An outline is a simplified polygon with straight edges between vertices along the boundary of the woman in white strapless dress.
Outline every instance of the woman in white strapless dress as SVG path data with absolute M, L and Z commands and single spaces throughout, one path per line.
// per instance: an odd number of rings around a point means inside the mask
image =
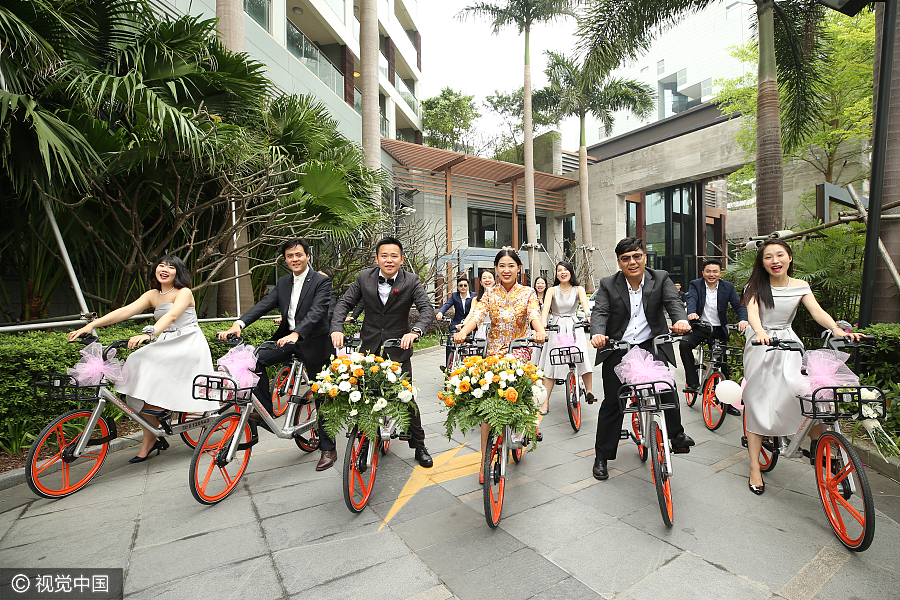
M 806 282 L 791 277 L 793 270 L 791 247 L 785 242 L 777 239 L 765 242 L 760 248 L 748 283 L 744 291 L 742 302 L 747 305 L 749 326 L 743 358 L 746 384 L 743 397 L 750 461 L 749 489 L 755 494 L 761 495 L 765 488 L 759 464 L 759 456 L 764 437 L 795 434 L 803 420 L 797 395 L 802 387 L 801 365 L 802 359 L 800 353 L 785 351 L 769 351 L 764 346 L 769 344 L 771 337 L 801 341 L 791 326 L 800 304 L 804 304 L 812 317 L 821 325 L 831 329 L 834 336 L 858 339 L 860 334 L 846 334 L 818 303 Z M 815 427 L 809 432 L 814 444 L 818 438 L 819 427 Z M 763 345 L 755 346 L 752 341 L 757 341 Z
M 139 412 L 150 424 L 157 424 L 156 416 L 163 410 L 200 413 L 218 409 L 218 403 L 192 399 L 192 382 L 196 375 L 214 371 L 209 346 L 197 322 L 195 302 L 190 287 L 190 275 L 184 263 L 175 255 L 166 255 L 157 263 L 149 291 L 130 304 L 112 312 L 67 335 L 70 341 L 93 329 L 123 321 L 152 307 L 154 311 L 155 325 L 146 327 L 145 333 L 131 337 L 127 346 L 132 349 L 147 341 L 156 341 L 131 353 L 125 363 L 126 381 L 115 384 L 115 390 L 126 395 L 129 406 Z M 169 445 L 165 439 L 159 439 L 145 428 L 140 453 L 129 462 L 143 462 L 153 450 L 166 450 Z

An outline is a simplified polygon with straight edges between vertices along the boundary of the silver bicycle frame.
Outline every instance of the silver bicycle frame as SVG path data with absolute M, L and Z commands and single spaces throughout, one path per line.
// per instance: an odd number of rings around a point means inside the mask
M 813 419 L 805 416 L 804 419 L 796 433 L 791 436 L 780 436 L 779 455 L 789 459 L 794 458 L 805 458 L 802 452 L 801 446 L 809 431 L 815 424 L 823 424 L 827 431 L 835 431 L 834 423 Z M 856 478 L 851 473 L 848 478 L 850 487 L 853 493 L 857 492 Z M 849 458 L 841 448 L 840 459 L 842 464 L 846 464 L 850 462 Z M 805 397 L 805 399 L 811 400 L 811 397 Z

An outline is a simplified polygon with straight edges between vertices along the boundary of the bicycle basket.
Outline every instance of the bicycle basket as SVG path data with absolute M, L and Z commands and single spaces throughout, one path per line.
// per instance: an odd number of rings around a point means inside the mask
M 43 372 L 36 375 L 33 382 L 35 395 L 38 399 L 84 401 L 99 401 L 99 389 L 103 384 L 82 386 L 72 375 L 48 372 Z
M 675 389 L 669 381 L 653 381 L 645 383 L 624 385 L 619 388 L 618 399 L 622 413 L 647 412 L 654 412 L 678 407 L 678 396 Z
M 724 346 L 724 360 L 727 365 L 731 367 L 743 367 L 743 347 L 737 346 Z
M 869 418 L 884 419 L 886 414 L 886 403 L 883 391 L 875 386 L 832 386 L 818 388 L 809 396 L 798 396 L 800 402 L 802 415 L 809 418 L 830 421 L 838 419 L 865 419 Z
M 254 388 L 250 387 L 244 388 L 239 388 L 235 380 L 230 377 L 219 375 L 199 375 L 194 378 L 192 393 L 194 399 L 237 404 L 250 404 L 250 394 Z
M 583 362 L 583 353 L 578 347 L 574 346 L 551 349 L 550 358 L 551 365 L 560 365 L 577 364 Z

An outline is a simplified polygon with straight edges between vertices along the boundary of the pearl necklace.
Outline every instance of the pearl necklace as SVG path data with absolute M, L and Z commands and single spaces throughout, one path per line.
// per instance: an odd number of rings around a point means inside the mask
M 161 290 L 158 290 L 160 296 L 165 295 L 169 293 L 173 290 L 175 289 L 174 286 L 171 288 L 166 292 L 161 292 Z
M 771 286 L 772 290 L 777 291 L 784 291 L 790 287 L 790 277 L 788 277 L 788 281 L 787 285 L 783 286 L 784 287 L 780 286 L 777 287 L 773 285 Z

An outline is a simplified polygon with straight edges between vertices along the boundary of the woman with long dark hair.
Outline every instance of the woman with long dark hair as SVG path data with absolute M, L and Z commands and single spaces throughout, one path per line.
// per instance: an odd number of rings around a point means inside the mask
M 821 308 L 807 283 L 793 277 L 793 257 L 791 247 L 781 239 L 767 240 L 759 249 L 749 281 L 744 290 L 742 301 L 748 308 L 748 320 L 753 332 L 747 337 L 744 354 L 744 371 L 746 385 L 743 396 L 750 462 L 749 488 L 754 494 L 761 495 L 765 488 L 760 469 L 759 458 L 763 437 L 793 435 L 799 428 L 803 420 L 796 395 L 801 386 L 801 354 L 794 352 L 769 352 L 767 347 L 771 337 L 801 341 L 791 326 L 800 304 L 804 305 L 817 323 L 831 330 L 834 336 L 858 339 L 859 334 L 846 334 L 828 313 Z M 818 438 L 820 428 L 814 427 L 810 434 L 813 446 Z M 757 339 L 762 345 L 751 345 Z
M 547 291 L 548 285 L 547 279 L 543 276 L 538 276 L 534 281 L 532 286 L 535 291 L 540 309 L 543 310 L 545 296 Z M 543 347 L 536 347 L 532 349 L 530 362 L 536 365 L 540 365 Z
M 544 327 L 540 317 L 536 295 L 532 288 L 521 285 L 517 280 L 523 262 L 513 249 L 503 249 L 496 255 L 494 263 L 499 280 L 472 310 L 469 318 L 460 331 L 453 336 L 456 343 L 462 343 L 468 334 L 475 329 L 477 323 L 485 316 L 489 316 L 491 325 L 487 340 L 487 354 L 505 354 L 512 339 L 527 337 L 529 324 L 534 331 L 533 337 L 536 343 L 543 343 L 546 337 Z M 483 458 L 490 426 L 484 423 L 481 429 L 481 446 Z M 527 348 L 520 348 L 513 351 L 520 360 L 530 361 L 530 353 Z M 480 473 L 480 482 L 483 483 L 484 474 Z
M 547 290 L 547 298 L 542 309 L 542 322 L 548 323 L 551 314 L 555 325 L 559 325 L 559 331 L 550 333 L 548 342 L 542 352 L 539 366 L 545 374 L 544 385 L 547 390 L 540 410 L 541 414 L 547 414 L 549 407 L 549 398 L 556 380 L 564 380 L 568 375 L 569 369 L 568 365 L 551 365 L 550 354 L 553 349 L 574 346 L 581 350 L 584 360 L 576 366 L 576 373 L 583 379 L 588 400 L 593 401 L 592 386 L 592 368 L 588 356 L 587 339 L 583 329 L 575 330 L 573 326 L 577 321 L 576 313 L 579 303 L 589 322 L 590 311 L 585 290 L 578 282 L 573 264 L 560 260 L 556 266 L 556 277 L 552 287 Z
M 124 364 L 128 376 L 114 387 L 116 391 L 125 394 L 129 407 L 142 413 L 147 421 L 154 425 L 158 423 L 157 418 L 169 411 L 200 413 L 218 409 L 218 403 L 193 399 L 192 384 L 195 375 L 214 371 L 209 346 L 197 322 L 195 301 L 190 286 L 190 273 L 179 257 L 169 254 L 158 260 L 149 285 L 150 289 L 133 302 L 106 315 L 68 334 L 69 342 L 96 328 L 121 322 L 150 308 L 154 309 L 155 324 L 144 327 L 144 333 L 129 338 L 128 348 L 133 349 L 148 341 L 156 341 L 131 353 Z M 128 461 L 134 463 L 145 461 L 155 449 L 158 453 L 170 447 L 166 439 L 159 439 L 145 428 L 143 442 L 138 455 Z

